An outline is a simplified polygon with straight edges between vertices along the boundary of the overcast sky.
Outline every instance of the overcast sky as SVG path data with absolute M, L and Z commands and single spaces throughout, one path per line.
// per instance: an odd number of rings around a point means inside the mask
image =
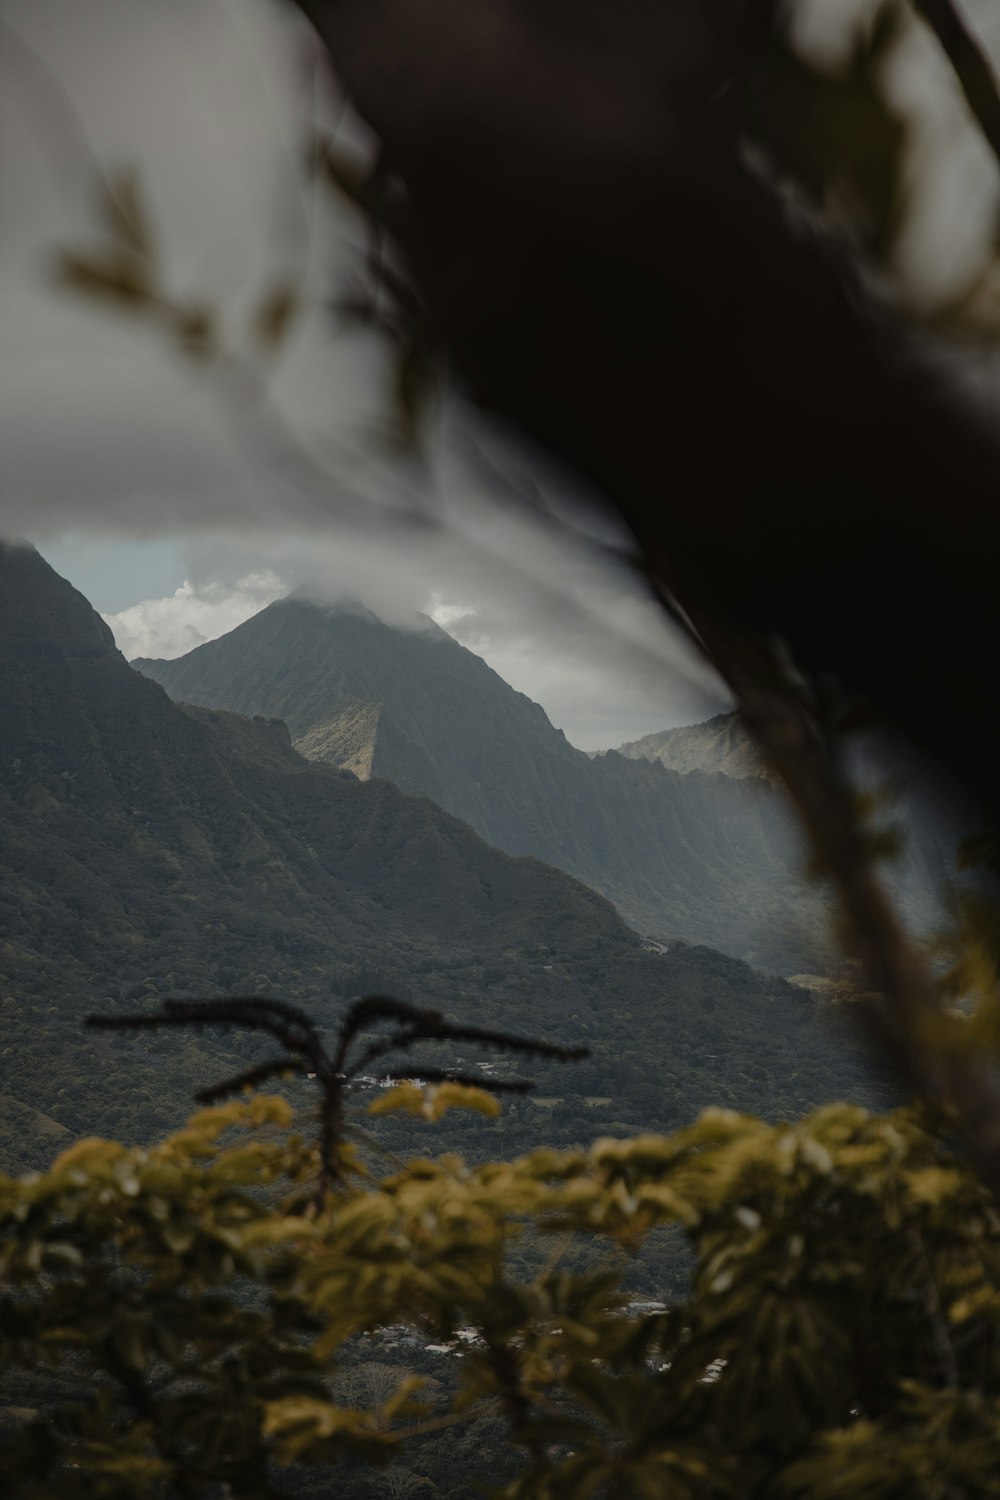
M 270 0 L 0 0 L 2 63 L 0 82 L 0 339 L 5 354 L 0 379 L 0 533 L 26 537 L 107 616 L 126 655 L 175 655 L 227 630 L 286 591 L 305 585 L 323 597 L 350 594 L 393 621 L 425 610 L 533 699 L 584 749 L 612 745 L 662 726 L 705 718 L 726 704 L 721 690 L 634 581 L 605 522 L 540 461 L 455 404 L 433 430 L 434 464 L 398 463 L 385 452 L 385 356 L 375 343 L 339 328 L 327 309 L 363 246 L 359 228 L 305 182 L 299 166 L 312 129 L 339 125 L 351 144 L 364 142 L 319 75 L 310 32 Z M 303 288 L 307 307 L 273 370 L 249 355 L 268 384 L 263 403 L 249 402 L 228 378 L 186 361 L 163 330 L 55 287 L 50 273 L 59 247 L 96 250 L 106 242 L 97 210 L 97 174 L 135 165 L 153 218 L 163 281 L 170 294 L 208 300 L 221 315 L 227 348 L 245 359 L 254 307 L 269 286 L 290 279 Z
M 540 460 L 454 402 L 432 433 L 433 463 L 423 467 L 391 460 L 383 443 L 386 369 L 377 343 L 337 326 L 328 308 L 363 249 L 359 228 L 305 180 L 300 165 L 313 130 L 338 128 L 350 144 L 363 146 L 363 136 L 320 77 L 310 31 L 273 0 L 0 0 L 0 534 L 25 536 L 108 617 L 126 655 L 175 655 L 232 627 L 277 596 L 304 584 L 326 598 L 348 593 L 394 621 L 424 609 L 544 707 L 572 741 L 587 749 L 613 745 L 656 728 L 708 717 L 726 703 L 720 688 L 644 594 L 620 554 L 620 541 L 592 505 Z M 162 285 L 171 297 L 208 301 L 220 319 L 226 349 L 265 379 L 260 400 L 217 369 L 199 367 L 177 352 L 163 328 L 89 303 L 53 285 L 51 271 L 58 248 L 99 249 L 106 241 L 96 209 L 97 175 L 135 166 L 152 216 Z M 983 154 L 950 127 L 947 181 L 964 206 L 944 235 L 915 234 L 908 252 L 929 298 L 962 281 L 997 210 L 994 191 L 973 191 Z M 261 364 L 248 330 L 266 289 L 290 280 L 302 289 L 305 309 L 274 366 Z M 807 0 L 828 19 L 811 33 L 815 46 L 836 49 L 844 5 Z

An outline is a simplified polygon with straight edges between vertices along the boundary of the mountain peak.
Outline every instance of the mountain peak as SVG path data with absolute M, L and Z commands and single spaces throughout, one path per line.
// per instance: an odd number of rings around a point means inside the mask
M 0 636 L 8 653 L 25 653 L 33 656 L 53 652 L 75 657 L 119 656 L 112 632 L 81 593 L 57 574 L 31 544 L 0 541 Z
M 457 644 L 452 636 L 426 612 L 415 610 L 403 613 L 400 617 L 388 620 L 356 597 L 345 595 L 332 600 L 324 597 L 320 589 L 308 583 L 297 588 L 281 599 L 275 601 L 269 608 L 279 611 L 289 606 L 302 607 L 316 611 L 317 616 L 330 621 L 340 617 L 352 618 L 386 630 L 396 630 L 434 637 Z
M 735 779 L 762 778 L 778 784 L 750 737 L 739 714 L 727 711 L 700 723 L 652 733 L 617 747 L 618 753 L 628 759 L 658 762 L 666 768 L 684 773 L 703 771 L 722 774 Z
M 315 586 L 306 583 L 293 590 L 287 595 L 275 601 L 271 608 L 281 609 L 290 605 L 308 607 L 326 616 L 349 615 L 371 622 L 382 623 L 379 616 L 370 609 L 359 599 L 349 595 L 342 596 L 332 600 L 324 597 L 322 591 Z
M 366 781 L 390 780 L 410 795 L 429 798 L 507 854 L 535 856 L 599 890 L 640 932 L 725 946 L 779 968 L 790 962 L 801 970 L 823 920 L 814 896 L 798 882 L 799 842 L 783 804 L 758 777 L 688 775 L 618 753 L 592 760 L 567 742 L 539 706 L 504 682 L 488 664 L 428 620 L 420 630 L 391 626 L 371 615 L 315 607 L 308 600 L 292 599 L 274 604 L 227 635 L 172 662 L 136 663 L 179 701 L 285 720 L 295 748 L 306 757 L 350 770 Z M 789 913 L 802 932 L 787 931 Z

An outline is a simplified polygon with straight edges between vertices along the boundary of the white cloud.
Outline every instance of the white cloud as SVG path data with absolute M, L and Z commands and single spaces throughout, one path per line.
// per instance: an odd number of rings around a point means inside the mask
M 638 588 L 628 570 L 582 546 L 576 551 L 561 537 L 514 524 L 504 546 L 485 553 L 454 533 L 396 538 L 393 546 L 354 536 L 245 536 L 238 542 L 220 536 L 207 548 L 192 544 L 188 580 L 171 595 L 146 600 L 104 616 L 125 656 L 173 658 L 231 630 L 276 599 L 296 589 L 322 602 L 355 599 L 392 624 L 407 627 L 418 611 L 428 613 L 459 642 L 483 658 L 511 685 L 538 702 L 573 743 L 585 749 L 607 748 L 656 729 L 709 717 L 728 703 L 719 683 L 668 627 L 659 607 Z
M 195 584 L 186 580 L 171 596 L 143 601 L 103 617 L 114 633 L 117 645 L 127 659 L 142 657 L 174 658 L 230 631 L 286 592 L 285 582 L 273 572 L 265 570 L 246 575 L 233 586 L 220 583 Z

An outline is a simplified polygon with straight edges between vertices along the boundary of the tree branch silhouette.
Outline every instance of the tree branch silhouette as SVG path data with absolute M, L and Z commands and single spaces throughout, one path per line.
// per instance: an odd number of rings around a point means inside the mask
M 319 1173 L 312 1206 L 320 1212 L 329 1194 L 343 1186 L 345 1165 L 343 1157 L 345 1097 L 377 1060 L 427 1041 L 472 1043 L 515 1053 L 562 1061 L 582 1060 L 590 1054 L 584 1046 L 566 1047 L 512 1033 L 448 1021 L 442 1013 L 382 995 L 371 995 L 358 1000 L 341 1016 L 334 1052 L 328 1051 L 314 1022 L 305 1011 L 287 1002 L 254 996 L 164 1000 L 156 1012 L 129 1015 L 89 1014 L 84 1017 L 84 1026 L 115 1031 L 167 1028 L 243 1028 L 265 1032 L 282 1046 L 280 1055 L 198 1091 L 196 1101 L 208 1105 L 269 1080 L 298 1072 L 315 1081 L 320 1092 Z M 456 1084 L 495 1093 L 528 1093 L 534 1086 L 529 1080 L 476 1077 L 456 1069 L 418 1066 L 419 1076 L 428 1082 Z M 412 1077 L 415 1070 L 392 1066 L 382 1069 L 382 1076 L 396 1081 Z M 363 1033 L 379 1022 L 386 1028 L 383 1036 L 361 1048 Z

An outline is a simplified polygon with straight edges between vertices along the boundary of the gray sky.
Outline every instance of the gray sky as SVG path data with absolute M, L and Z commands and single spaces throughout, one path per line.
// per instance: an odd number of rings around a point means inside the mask
M 390 460 L 377 433 L 385 415 L 383 354 L 376 344 L 338 329 L 324 309 L 362 244 L 356 224 L 311 190 L 296 167 L 316 120 L 329 125 L 337 103 L 316 83 L 311 34 L 266 0 L 88 0 L 3 0 L 0 142 L 0 338 L 6 355 L 0 375 L 0 532 L 25 536 L 108 617 L 126 654 L 174 655 L 226 630 L 291 588 L 307 583 L 331 597 L 349 592 L 389 619 L 423 609 L 539 702 L 576 743 L 591 749 L 718 711 L 724 697 L 611 550 L 595 548 L 582 503 L 540 461 L 456 407 L 435 430 L 432 473 Z M 81 300 L 51 284 L 51 266 L 58 247 L 98 248 L 103 241 L 96 206 L 97 163 L 106 173 L 134 164 L 153 217 L 164 283 L 172 294 L 206 297 L 221 314 L 227 347 L 244 356 L 254 306 L 267 287 L 289 277 L 303 288 L 307 309 L 268 379 L 266 404 L 249 406 L 227 381 L 184 360 L 160 329 Z M 512 504 L 483 478 L 492 463 L 518 486 L 524 474 L 575 526 L 538 521 L 526 504 Z M 348 120 L 347 139 L 364 142 Z
M 363 134 L 319 83 L 311 34 L 284 6 L 265 0 L 0 0 L 0 454 L 0 533 L 26 536 L 109 617 L 125 654 L 174 655 L 226 630 L 287 590 L 307 583 L 332 597 L 346 591 L 389 619 L 424 609 L 543 706 L 575 743 L 591 749 L 713 714 L 725 703 L 721 690 L 635 583 L 594 511 L 536 456 L 455 405 L 433 434 L 433 465 L 391 462 L 378 435 L 384 416 L 384 355 L 375 343 L 337 327 L 326 309 L 361 250 L 359 227 L 305 182 L 298 166 L 313 128 L 339 126 L 350 144 L 363 145 Z M 207 299 L 219 317 L 227 350 L 265 378 L 263 400 L 248 401 L 243 386 L 180 355 L 163 329 L 86 302 L 52 285 L 51 268 L 58 247 L 97 249 L 104 241 L 95 207 L 98 163 L 106 173 L 134 165 L 152 214 L 162 284 L 172 297 Z M 947 181 L 961 191 L 964 212 L 946 224 L 915 205 L 907 271 L 926 300 L 957 284 L 977 255 L 997 202 L 978 144 L 956 129 L 955 100 L 944 90 L 941 137 L 950 140 Z M 268 288 L 291 278 L 301 288 L 305 309 L 273 367 L 253 353 L 249 331 L 255 307 Z M 836 51 L 844 5 L 807 0 L 809 45 Z M 491 464 L 518 488 L 539 490 L 563 522 L 547 521 L 483 477 Z M 896 86 L 914 86 L 904 66 Z

